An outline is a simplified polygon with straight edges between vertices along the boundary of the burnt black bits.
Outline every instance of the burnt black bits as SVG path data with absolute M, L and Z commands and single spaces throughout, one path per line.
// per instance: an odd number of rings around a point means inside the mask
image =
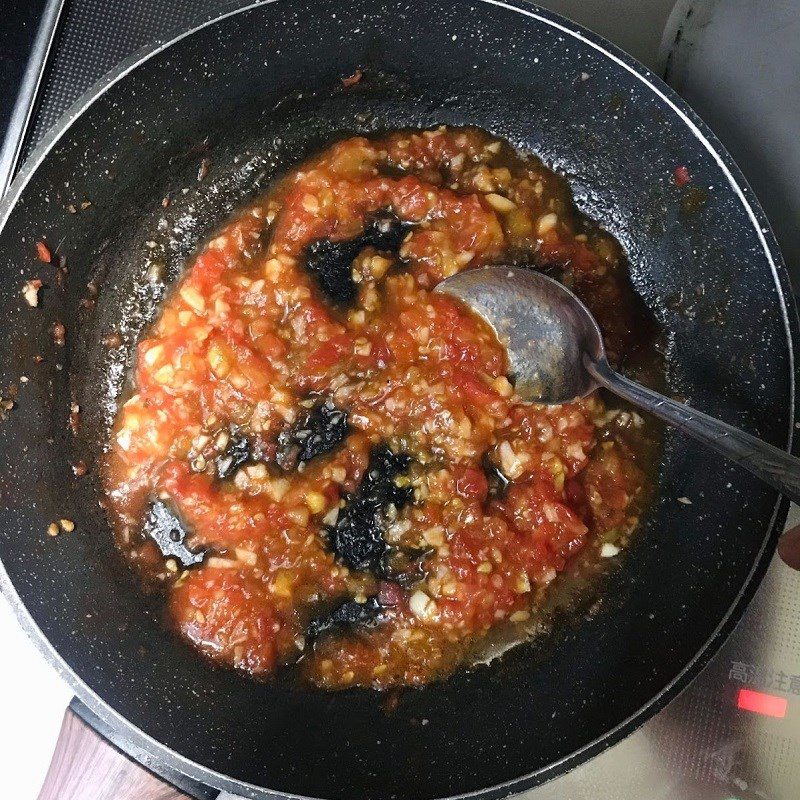
M 357 628 L 366 629 L 374 628 L 383 621 L 386 612 L 376 595 L 359 604 L 356 600 L 348 600 L 335 607 L 331 612 L 312 619 L 307 628 L 306 634 L 308 639 L 313 641 L 322 635 L 330 632 Z
M 348 306 L 354 302 L 358 293 L 358 288 L 352 276 L 352 263 L 361 251 L 370 246 L 382 252 L 397 252 L 409 226 L 390 211 L 382 211 L 367 220 L 362 234 L 351 239 L 338 241 L 323 239 L 312 242 L 306 249 L 306 268 L 312 275 L 326 299 L 337 305 Z
M 179 517 L 163 501 L 157 500 L 151 503 L 144 525 L 144 533 L 154 541 L 165 558 L 174 558 L 185 568 L 201 563 L 207 554 L 205 550 L 195 552 L 189 549 L 186 544 L 188 533 Z
M 489 497 L 493 499 L 502 499 L 505 497 L 507 488 L 510 482 L 506 477 L 498 466 L 489 458 L 488 454 L 484 454 L 481 464 L 489 489 Z
M 252 457 L 250 443 L 246 436 L 240 433 L 232 435 L 224 452 L 218 456 L 215 460 L 216 471 L 219 478 L 226 479 L 235 473 L 238 468 L 249 461 Z
M 349 429 L 347 412 L 336 407 L 331 398 L 327 399 L 308 409 L 304 408 L 290 428 L 279 435 L 276 461 L 281 468 L 287 471 L 294 470 L 301 464 L 309 461 L 317 456 L 331 451 L 346 439 Z
M 330 452 L 344 441 L 349 431 L 347 412 L 337 407 L 330 398 L 312 398 L 313 405 L 308 408 L 302 408 L 295 421 L 290 427 L 279 434 L 273 460 L 283 471 L 292 471 L 319 455 Z M 253 443 L 243 431 L 231 433 L 229 440 L 223 451 L 214 459 L 217 477 L 224 480 L 233 476 L 240 467 L 249 462 L 268 462 L 272 460 L 257 443 Z
M 388 521 L 389 505 L 399 510 L 413 498 L 413 491 L 410 487 L 402 488 L 396 485 L 395 478 L 406 470 L 411 460 L 407 455 L 393 453 L 387 445 L 379 445 L 371 451 L 367 470 L 356 492 L 345 497 L 345 504 L 334 527 L 328 529 L 328 536 L 331 548 L 339 560 L 350 568 L 359 571 L 369 571 L 375 574 L 383 574 L 385 557 L 388 551 L 388 545 L 382 536 Z
M 387 210 L 377 213 L 366 222 L 363 236 L 364 242 L 362 247 L 371 246 L 380 251 L 397 252 L 410 227 L 410 223 L 403 222 L 392 212 Z

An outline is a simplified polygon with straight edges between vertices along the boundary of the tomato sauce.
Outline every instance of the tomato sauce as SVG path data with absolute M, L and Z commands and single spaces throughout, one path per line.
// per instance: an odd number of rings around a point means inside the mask
M 615 240 L 575 210 L 567 185 L 538 160 L 477 129 L 438 129 L 340 141 L 284 177 L 269 193 L 241 211 L 202 249 L 166 302 L 136 352 L 133 391 L 117 412 L 104 478 L 112 517 L 123 550 L 166 590 L 171 624 L 204 655 L 259 677 L 298 660 L 310 681 L 323 687 L 418 685 L 448 675 L 492 629 L 527 621 L 575 555 L 627 536 L 635 527 L 647 485 L 637 415 L 608 409 L 597 394 L 563 406 L 526 405 L 515 393 L 504 349 L 484 323 L 450 297 L 431 293 L 438 281 L 463 269 L 500 261 L 545 270 L 570 286 L 598 316 L 612 361 L 619 363 L 636 351 L 642 334 L 623 256 Z M 148 531 L 145 518 L 156 501 L 175 516 L 171 550 Z M 180 547 L 201 562 L 183 569 Z

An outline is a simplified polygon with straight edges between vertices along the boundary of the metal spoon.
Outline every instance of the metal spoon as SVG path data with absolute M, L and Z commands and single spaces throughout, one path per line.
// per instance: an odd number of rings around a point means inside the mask
M 559 404 L 585 396 L 601 386 L 681 430 L 752 473 L 796 502 L 800 502 L 800 459 L 714 418 L 661 395 L 615 372 L 608 363 L 600 330 L 590 311 L 573 293 L 553 279 L 529 269 L 495 265 L 459 273 L 440 282 L 436 289 L 463 301 L 488 322 L 506 346 L 517 392 L 524 400 L 546 404 Z

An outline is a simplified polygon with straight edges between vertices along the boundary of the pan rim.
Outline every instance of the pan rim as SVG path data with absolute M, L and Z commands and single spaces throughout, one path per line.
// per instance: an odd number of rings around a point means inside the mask
M 546 25 L 600 53 L 635 78 L 686 125 L 692 135 L 712 157 L 748 215 L 770 267 L 776 287 L 786 335 L 789 360 L 789 428 L 785 447 L 792 453 L 798 450 L 794 435 L 798 414 L 796 399 L 797 360 L 794 352 L 800 341 L 800 326 L 786 266 L 764 211 L 737 165 L 716 136 L 674 90 L 632 57 L 607 40 L 560 15 L 523 0 L 477 0 L 482 4 L 495 6 Z M 788 511 L 789 501 L 778 495 L 760 550 L 743 585 L 721 622 L 692 659 L 658 694 L 606 733 L 553 763 L 500 784 L 441 799 L 501 798 L 539 785 L 575 767 L 623 739 L 670 702 L 696 676 L 725 641 L 752 598 L 769 564 Z M 221 790 L 264 798 L 291 798 L 295 800 L 316 800 L 307 796 L 273 790 L 235 779 L 195 762 L 159 742 L 131 723 L 82 680 L 44 635 L 18 594 L 4 566 L 0 560 L 0 590 L 4 594 L 22 627 L 43 655 L 95 715 L 119 732 L 124 745 L 125 738 L 146 752 L 197 781 Z M 224 20 L 282 0 L 257 0 L 209 15 L 177 33 L 171 33 L 136 51 L 84 92 L 47 132 L 23 165 L 0 204 L 0 229 L 1 233 L 21 195 L 40 165 L 83 113 L 130 72 L 178 42 Z

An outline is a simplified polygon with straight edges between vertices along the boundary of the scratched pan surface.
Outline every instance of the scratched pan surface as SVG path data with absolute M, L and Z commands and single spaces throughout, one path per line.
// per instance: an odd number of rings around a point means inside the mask
M 20 386 L 15 407 L 0 424 L 0 553 L 3 585 L 28 629 L 92 709 L 152 756 L 205 783 L 260 798 L 275 792 L 326 798 L 434 798 L 477 792 L 501 796 L 567 769 L 629 732 L 679 691 L 730 629 L 766 567 L 787 509 L 774 492 L 674 433 L 667 434 L 657 499 L 622 567 L 608 580 L 602 613 L 565 627 L 542 654 L 521 647 L 499 662 L 422 690 L 402 692 L 394 712 L 372 691 L 318 694 L 284 679 L 258 684 L 203 662 L 163 627 L 158 600 L 144 597 L 115 552 L 98 499 L 95 473 L 75 479 L 69 464 L 79 458 L 94 463 L 124 370 L 125 346 L 113 359 L 97 341 L 115 327 L 130 347 L 165 287 L 146 278 L 154 261 L 164 265 L 169 282 L 179 275 L 186 259 L 231 209 L 267 185 L 271 177 L 340 133 L 404 126 L 476 123 L 534 152 L 569 178 L 582 208 L 606 224 L 631 255 L 635 285 L 669 334 L 668 381 L 692 404 L 782 446 L 789 446 L 795 417 L 793 355 L 798 330 L 787 278 L 763 215 L 730 160 L 689 110 L 645 70 L 598 40 L 530 7 L 485 2 L 277 1 L 221 18 L 129 64 L 83 101 L 36 152 L 0 209 L 0 387 Z M 34 242 L 43 237 L 69 259 L 66 289 L 56 288 L 53 269 L 35 261 Z M 23 280 L 39 276 L 45 281 L 40 308 L 29 308 L 18 293 Z M 47 524 L 62 516 L 76 520 L 76 533 L 48 538 Z M 82 407 L 78 439 L 66 431 L 71 401 Z M 68 329 L 65 347 L 54 346 L 49 327 L 59 319 Z M 679 190 L 671 178 L 676 165 L 687 166 L 693 183 Z M 363 82 L 345 92 L 338 79 L 364 67 Z M 81 304 L 90 278 L 101 288 L 95 304 Z M 196 180 L 201 159 L 211 160 L 207 177 Z M 165 210 L 160 201 L 170 191 L 174 202 Z

